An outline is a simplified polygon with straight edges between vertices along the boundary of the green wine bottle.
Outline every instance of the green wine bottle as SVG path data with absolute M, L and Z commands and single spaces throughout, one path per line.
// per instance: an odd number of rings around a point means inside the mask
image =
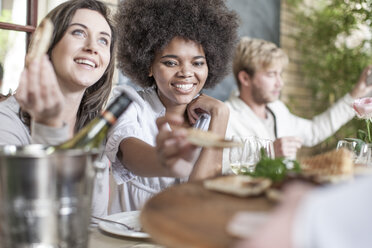
M 129 106 L 132 101 L 123 91 L 108 107 L 108 108 L 95 118 L 86 126 L 77 133 L 74 137 L 67 141 L 59 145 L 48 148 L 48 153 L 50 153 L 58 150 L 75 149 L 91 150 L 100 147 L 106 136 L 110 127 L 115 123 L 117 119 Z

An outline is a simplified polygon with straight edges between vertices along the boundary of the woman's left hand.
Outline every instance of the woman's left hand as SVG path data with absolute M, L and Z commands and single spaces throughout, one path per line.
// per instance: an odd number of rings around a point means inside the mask
M 187 112 L 189 120 L 191 125 L 194 125 L 199 117 L 200 113 L 208 113 L 212 118 L 217 115 L 228 115 L 229 112 L 227 106 L 222 102 L 217 99 L 214 98 L 204 94 L 200 94 L 200 96 L 196 98 L 188 104 L 187 108 Z
M 210 115 L 210 120 L 209 124 L 208 131 L 212 132 L 223 137 L 225 136 L 229 115 L 229 110 L 227 106 L 222 102 L 212 97 L 208 96 L 202 93 L 200 96 L 196 98 L 188 104 L 187 108 L 187 112 L 190 124 L 194 125 L 198 119 L 201 113 L 206 113 Z M 198 158 L 190 175 L 189 179 L 190 181 L 203 179 L 216 176 L 221 174 L 222 170 L 222 149 L 202 149 Z

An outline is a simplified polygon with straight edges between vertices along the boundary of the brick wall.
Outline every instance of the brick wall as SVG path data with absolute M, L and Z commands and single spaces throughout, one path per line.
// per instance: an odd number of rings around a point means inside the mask
M 296 24 L 294 20 L 292 9 L 287 5 L 285 0 L 281 0 L 281 10 L 280 27 L 281 29 L 280 42 L 282 49 L 289 55 L 289 65 L 285 69 L 283 73 L 283 79 L 285 83 L 283 89 L 281 98 L 288 106 L 292 112 L 303 117 L 309 118 L 313 116 L 313 113 L 311 109 L 312 103 L 312 95 L 311 90 L 304 79 L 301 70 L 301 54 L 296 49 L 296 40 L 292 36 L 296 31 Z
M 280 27 L 281 31 L 280 38 L 280 42 L 281 48 L 289 55 L 289 63 L 283 73 L 283 79 L 285 83 L 282 92 L 281 100 L 286 103 L 292 113 L 305 118 L 310 118 L 314 116 L 314 112 L 312 110 L 313 101 L 312 92 L 305 80 L 301 71 L 301 55 L 296 48 L 296 41 L 292 36 L 296 31 L 296 24 L 294 17 L 293 10 L 287 5 L 285 0 L 281 0 L 281 8 Z M 307 156 L 316 152 L 316 149 L 310 148 L 302 148 L 299 154 L 299 157 Z

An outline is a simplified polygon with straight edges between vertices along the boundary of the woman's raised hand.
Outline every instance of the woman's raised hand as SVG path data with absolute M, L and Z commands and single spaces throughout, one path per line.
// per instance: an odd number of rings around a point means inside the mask
M 187 111 L 188 117 L 191 125 L 194 125 L 199 117 L 200 113 L 208 113 L 212 118 L 218 115 L 228 117 L 229 110 L 225 104 L 217 99 L 214 98 L 204 94 L 200 94 L 200 95 L 188 104 Z
M 19 86 L 17 89 L 15 96 L 22 109 L 28 112 L 35 122 L 54 127 L 60 127 L 64 124 L 61 115 L 64 105 L 64 98 L 61 91 L 52 65 L 46 54 L 39 61 L 35 60 L 30 63 L 27 68 L 25 68 L 21 75 Z

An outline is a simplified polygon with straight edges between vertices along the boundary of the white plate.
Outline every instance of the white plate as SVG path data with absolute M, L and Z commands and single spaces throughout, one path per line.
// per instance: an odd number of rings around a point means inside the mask
M 138 232 L 129 230 L 125 228 L 125 227 L 118 224 L 106 222 L 104 221 L 100 221 L 98 225 L 100 229 L 106 232 L 117 235 L 136 238 L 147 238 L 151 237 L 147 233 L 143 232 Z M 141 228 L 141 224 L 139 219 L 140 211 L 131 211 L 129 212 L 123 212 L 111 215 L 105 217 L 105 219 L 112 220 L 114 221 L 123 223 L 135 228 Z

